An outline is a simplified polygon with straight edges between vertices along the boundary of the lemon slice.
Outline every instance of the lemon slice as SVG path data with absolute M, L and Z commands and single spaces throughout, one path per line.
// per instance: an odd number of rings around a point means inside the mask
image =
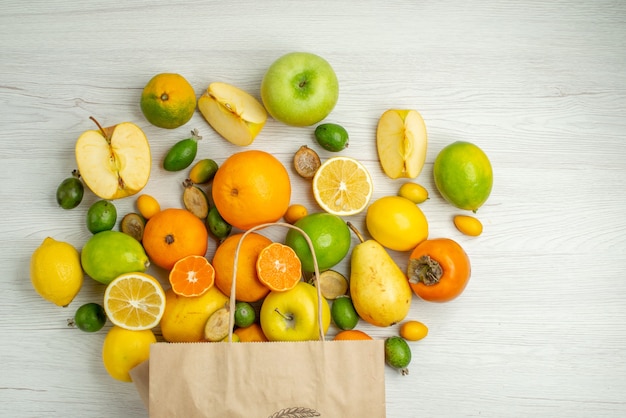
M 373 192 L 373 185 L 371 177 L 364 165 L 355 159 L 348 157 L 332 157 L 325 161 L 319 168 L 314 176 L 312 184 L 314 196 L 321 208 L 330 213 L 340 216 L 354 215 L 364 210 L 368 204 Z
M 145 273 L 133 272 L 120 275 L 107 286 L 104 296 L 104 309 L 112 323 L 128 330 L 144 330 L 151 329 L 158 325 L 163 315 L 165 308 L 165 293 L 160 283 L 153 277 Z

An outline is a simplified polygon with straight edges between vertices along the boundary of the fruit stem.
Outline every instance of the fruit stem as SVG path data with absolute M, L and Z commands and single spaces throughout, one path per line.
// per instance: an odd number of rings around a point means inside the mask
M 90 116 L 89 119 L 90 119 L 96 124 L 100 131 L 106 139 L 107 136 L 103 128 L 96 119 L 92 116 Z
M 440 264 L 427 255 L 424 255 L 417 259 L 410 259 L 408 266 L 408 274 L 409 282 L 415 284 L 420 282 L 428 286 L 438 284 L 443 274 L 443 270 Z
M 276 307 L 274 311 L 284 318 L 285 319 L 289 321 L 293 321 L 293 315 L 285 314 L 284 314 L 277 308 Z
M 191 133 L 192 137 L 190 139 L 197 141 L 202 139 L 202 136 L 199 135 L 199 130 L 196 128 L 191 131 Z
M 353 231 L 360 241 L 362 244 L 364 241 L 364 239 L 362 235 L 359 231 L 352 223 L 348 221 L 347 224 L 348 227 Z

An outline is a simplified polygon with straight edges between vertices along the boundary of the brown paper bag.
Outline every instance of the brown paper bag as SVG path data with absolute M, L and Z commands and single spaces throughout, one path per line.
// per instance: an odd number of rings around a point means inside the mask
M 385 417 L 384 344 L 383 340 L 359 341 L 324 341 L 321 314 L 321 294 L 318 286 L 318 321 L 320 325 L 320 340 L 300 342 L 212 343 L 157 343 L 152 345 L 149 362 L 149 413 L 152 418 L 236 417 L 283 418 L 324 417 L 330 418 L 363 416 L 376 418 Z M 266 224 L 248 230 L 241 238 L 239 246 L 249 232 L 274 225 L 281 225 L 299 230 L 303 234 L 313 254 L 312 242 L 302 231 L 290 224 Z M 231 294 L 231 324 L 234 323 L 235 287 L 236 268 L 238 261 L 238 246 L 234 261 L 235 269 Z M 314 257 L 316 277 L 320 274 Z M 231 331 L 228 341 L 233 341 Z

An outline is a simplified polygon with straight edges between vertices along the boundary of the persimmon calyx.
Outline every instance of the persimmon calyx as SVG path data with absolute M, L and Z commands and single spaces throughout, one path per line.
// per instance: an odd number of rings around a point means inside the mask
M 437 284 L 440 280 L 443 274 L 443 270 L 439 262 L 438 262 L 427 255 L 424 255 L 418 258 L 410 260 L 408 266 L 408 276 L 409 282 L 413 284 L 422 283 L 428 286 Z

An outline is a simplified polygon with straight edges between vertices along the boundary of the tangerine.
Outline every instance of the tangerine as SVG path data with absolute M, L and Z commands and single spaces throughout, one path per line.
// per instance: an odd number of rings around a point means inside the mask
M 240 342 L 267 342 L 269 341 L 265 335 L 259 323 L 253 323 L 251 326 L 245 327 L 236 328 L 233 332 L 239 339 Z
M 259 280 L 257 273 L 256 265 L 259 255 L 263 249 L 272 243 L 271 239 L 256 233 L 250 232 L 241 244 L 238 257 L 235 296 L 238 301 L 251 302 L 259 301 L 269 293 L 270 289 Z M 212 262 L 215 272 L 215 284 L 225 295 L 230 297 L 232 284 L 234 265 L 235 252 L 243 233 L 237 233 L 226 238 L 216 249 Z
M 250 150 L 233 154 L 224 161 L 215 174 L 212 187 L 212 195 L 214 203 L 224 220 L 233 226 L 242 230 L 246 230 L 258 225 L 277 221 L 286 213 L 291 197 L 291 185 L 288 173 L 283 164 L 271 154 L 258 150 Z
M 208 232 L 203 221 L 187 210 L 176 208 L 168 208 L 157 213 L 146 222 L 142 243 L 146 252 L 154 264 L 170 271 L 176 262 L 187 256 L 194 255 L 203 256 L 207 253 L 208 241 Z
M 273 243 L 262 249 L 257 259 L 256 265 L 257 275 L 260 281 L 273 291 L 285 291 L 294 288 L 300 280 L 302 275 L 301 264 L 300 260 L 294 250 L 289 246 L 279 243 Z
M 203 294 L 214 285 L 215 271 L 213 267 L 204 256 L 191 255 L 181 259 L 175 263 L 169 274 L 169 281 L 174 292 L 179 295 L 188 297 L 199 296 Z
M 342 340 L 373 340 L 373 338 L 366 333 L 362 331 L 352 329 L 354 330 L 345 330 L 337 333 L 333 340 L 335 341 Z
M 194 114 L 197 102 L 195 92 L 192 86 L 182 75 L 174 73 L 161 73 L 156 75 L 147 83 L 142 92 L 140 103 L 141 109 L 144 115 L 149 122 L 154 125 L 162 128 L 173 129 L 183 125 L 189 121 Z

